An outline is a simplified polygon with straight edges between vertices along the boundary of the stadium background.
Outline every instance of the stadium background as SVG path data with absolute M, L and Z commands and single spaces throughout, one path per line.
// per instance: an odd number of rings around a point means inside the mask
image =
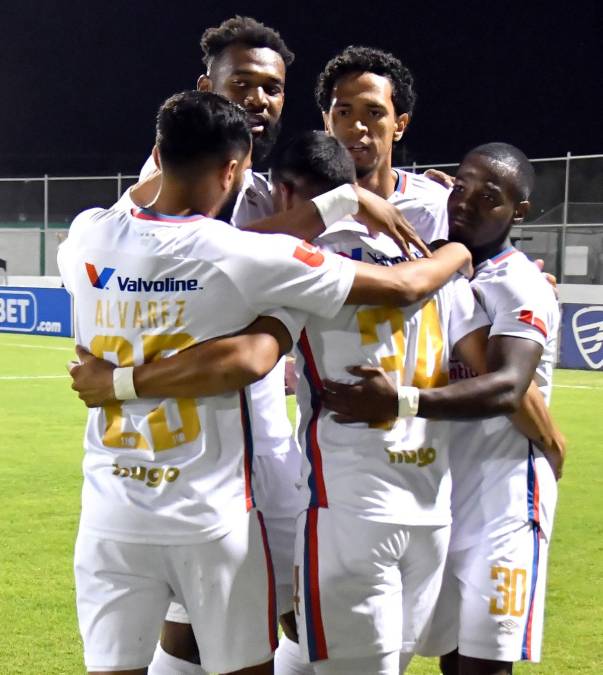
M 603 305 L 603 167 L 600 92 L 600 3 L 588 1 L 556 6 L 544 2 L 484 4 L 471 0 L 455 5 L 443 2 L 299 3 L 166 1 L 51 3 L 26 0 L 4 4 L 0 10 L 2 33 L 0 71 L 4 95 L 0 115 L 0 261 L 5 260 L 10 282 L 32 283 L 30 276 L 56 273 L 55 249 L 75 212 L 92 205 L 110 205 L 137 173 L 152 145 L 154 113 L 162 100 L 175 91 L 193 87 L 202 67 L 198 43 L 202 30 L 236 13 L 249 14 L 279 29 L 298 57 L 289 72 L 282 138 L 302 129 L 321 126 L 312 94 L 315 78 L 327 59 L 349 43 L 376 45 L 400 55 L 415 74 L 419 98 L 414 120 L 396 157 L 398 164 L 417 167 L 457 161 L 466 149 L 484 141 L 505 140 L 520 146 L 532 158 L 557 158 L 535 162 L 538 185 L 529 224 L 514 233 L 522 250 L 545 259 L 547 268 L 564 281 L 562 300 Z M 71 341 L 58 338 L 0 334 L 0 455 L 2 459 L 0 541 L 0 673 L 82 673 L 74 611 L 70 556 L 77 520 L 80 477 L 80 438 L 85 412 L 69 390 L 61 365 L 70 357 Z M 571 453 L 561 491 L 557 530 L 552 551 L 544 662 L 539 667 L 517 669 L 523 673 L 600 673 L 603 648 L 601 519 L 603 462 L 598 448 L 603 400 L 603 374 L 566 371 L 558 374 L 553 408 L 569 438 Z M 436 672 L 430 663 L 414 665 L 413 673 Z M 0 284 L 6 280 L 0 263 Z

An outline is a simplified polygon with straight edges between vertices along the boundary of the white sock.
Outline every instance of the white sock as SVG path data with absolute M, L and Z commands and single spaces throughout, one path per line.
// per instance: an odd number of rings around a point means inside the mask
M 187 661 L 179 659 L 165 652 L 158 642 L 154 655 L 153 660 L 148 670 L 148 675 L 210 675 L 200 665 L 191 663 Z
M 314 667 L 310 664 L 305 664 L 302 659 L 301 652 L 298 644 L 288 638 L 283 634 L 279 640 L 279 644 L 274 656 L 274 675 L 314 675 Z

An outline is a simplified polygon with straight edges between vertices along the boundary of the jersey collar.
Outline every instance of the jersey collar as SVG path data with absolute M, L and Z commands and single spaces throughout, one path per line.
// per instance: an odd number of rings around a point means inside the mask
M 204 219 L 206 217 L 201 214 L 195 214 L 188 216 L 171 215 L 159 213 L 145 207 L 135 208 L 131 209 L 132 216 L 138 219 L 150 221 L 168 222 L 175 223 L 192 222 Z

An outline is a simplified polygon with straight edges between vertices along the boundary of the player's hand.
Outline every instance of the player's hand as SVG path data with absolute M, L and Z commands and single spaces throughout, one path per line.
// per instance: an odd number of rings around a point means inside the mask
M 397 390 L 394 384 L 382 368 L 363 366 L 352 366 L 347 369 L 349 373 L 359 378 L 358 382 L 347 384 L 324 379 L 322 398 L 325 408 L 336 413 L 334 420 L 340 423 L 362 422 L 372 424 L 396 421 L 398 409 L 398 397 Z
M 552 445 L 549 447 L 537 444 L 543 453 L 555 475 L 556 480 L 560 480 L 563 473 L 563 468 L 567 452 L 566 439 L 558 430 L 553 439 Z
M 551 286 L 554 292 L 555 296 L 558 301 L 559 298 L 559 291 L 557 283 L 557 278 L 553 275 L 544 271 L 544 261 L 545 260 L 541 259 L 534 260 L 535 265 L 539 268 L 545 279 Z
M 374 235 L 380 232 L 389 236 L 393 239 L 408 258 L 412 258 L 409 244 L 413 245 L 427 257 L 431 257 L 429 250 L 417 233 L 414 228 L 396 207 L 377 195 L 356 185 L 359 203 L 359 211 L 354 218 L 366 226 L 371 234 Z
M 89 408 L 101 406 L 115 402 L 113 383 L 113 371 L 115 367 L 112 363 L 99 359 L 82 347 L 78 345 L 75 350 L 80 363 L 72 361 L 68 365 L 68 370 L 73 380 L 71 388 L 78 392 L 79 397 Z
M 424 176 L 448 189 L 452 188 L 454 184 L 454 177 L 442 171 L 435 169 L 431 168 L 424 172 Z
M 135 185 L 130 188 L 130 197 L 135 204 L 140 207 L 144 207 L 152 203 L 159 191 L 161 183 L 161 178 L 162 174 L 160 169 L 156 168 L 144 178 L 138 181 Z

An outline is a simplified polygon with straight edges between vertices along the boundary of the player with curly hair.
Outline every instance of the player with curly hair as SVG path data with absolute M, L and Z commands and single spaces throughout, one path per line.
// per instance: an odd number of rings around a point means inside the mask
M 417 97 L 411 72 L 400 60 L 390 53 L 378 49 L 360 46 L 349 46 L 329 61 L 318 78 L 315 94 L 317 103 L 322 113 L 326 131 L 342 142 L 354 159 L 359 184 L 394 204 L 414 226 L 421 237 L 427 242 L 447 237 L 446 201 L 448 193 L 443 186 L 425 176 L 392 168 L 392 152 L 395 144 L 399 143 L 411 121 Z

